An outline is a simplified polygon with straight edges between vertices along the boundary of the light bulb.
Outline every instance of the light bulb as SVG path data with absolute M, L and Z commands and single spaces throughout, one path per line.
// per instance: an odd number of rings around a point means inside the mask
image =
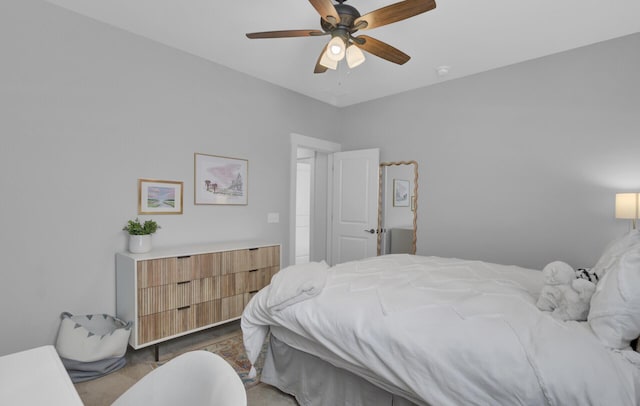
M 335 61 L 339 61 L 343 59 L 345 55 L 345 48 L 346 46 L 344 40 L 338 36 L 334 36 L 329 42 L 327 46 L 327 52 L 326 50 L 327 57 Z
M 361 64 L 365 61 L 365 57 L 362 51 L 355 45 L 351 44 L 346 51 L 346 58 L 349 68 L 355 68 Z

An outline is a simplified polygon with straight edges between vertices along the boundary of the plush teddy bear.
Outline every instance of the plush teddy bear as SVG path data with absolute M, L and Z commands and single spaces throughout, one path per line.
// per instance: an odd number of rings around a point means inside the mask
M 542 289 L 537 303 L 537 307 L 542 310 L 552 312 L 552 316 L 561 320 L 586 320 L 589 310 L 590 299 L 594 292 L 596 285 L 592 282 L 588 280 L 580 278 L 576 278 L 576 274 L 572 267 L 561 261 L 557 261 L 547 264 L 543 270 L 545 286 Z

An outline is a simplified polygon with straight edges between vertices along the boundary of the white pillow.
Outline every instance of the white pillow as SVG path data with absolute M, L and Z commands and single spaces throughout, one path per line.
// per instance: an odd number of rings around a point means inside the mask
M 611 348 L 624 349 L 629 347 L 630 341 L 640 336 L 640 244 L 636 244 L 621 255 L 598 283 L 596 290 L 591 300 L 588 322 L 592 329 L 604 345 Z
M 633 230 L 623 236 L 611 242 L 606 248 L 594 267 L 590 270 L 594 273 L 601 279 L 611 267 L 613 267 L 617 259 L 631 247 L 640 243 L 640 231 L 636 230 Z

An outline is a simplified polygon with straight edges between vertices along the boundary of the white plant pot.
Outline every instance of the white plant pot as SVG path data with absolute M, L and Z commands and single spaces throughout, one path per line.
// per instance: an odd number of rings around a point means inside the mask
M 150 251 L 152 247 L 151 244 L 151 234 L 145 235 L 129 235 L 129 251 L 132 253 L 145 253 Z

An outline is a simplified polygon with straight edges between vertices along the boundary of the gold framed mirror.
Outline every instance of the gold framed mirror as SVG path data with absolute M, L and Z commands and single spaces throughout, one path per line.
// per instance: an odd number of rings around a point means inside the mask
M 418 162 L 413 161 L 384 162 L 380 163 L 379 170 L 378 224 L 377 253 L 379 255 L 398 253 L 416 254 L 417 232 L 418 173 Z

